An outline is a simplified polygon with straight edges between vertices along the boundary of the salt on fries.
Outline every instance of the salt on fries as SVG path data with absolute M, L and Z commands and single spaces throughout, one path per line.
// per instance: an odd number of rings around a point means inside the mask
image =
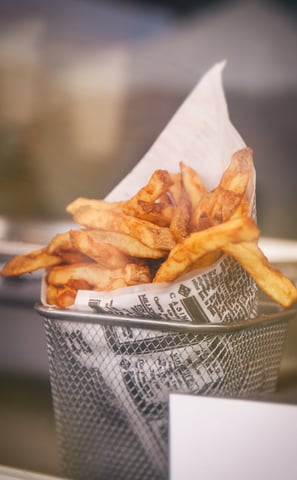
M 259 229 L 249 215 L 250 207 L 247 198 L 247 189 L 253 173 L 253 151 L 248 147 L 234 153 L 217 187 L 208 192 L 198 173 L 181 161 L 179 173 L 173 173 L 160 169 L 155 171 L 146 185 L 127 201 L 113 202 L 98 199 L 78 198 L 69 204 L 66 209 L 80 228 L 57 234 L 44 249 L 11 258 L 0 272 L 2 276 L 17 276 L 40 269 L 46 269 L 47 291 L 46 298 L 48 303 L 64 308 L 74 304 L 77 290 L 89 290 L 106 291 L 133 285 L 174 281 L 186 272 L 212 265 L 221 255 L 226 254 L 234 257 L 268 296 L 285 308 L 290 306 L 297 301 L 297 289 L 293 282 L 271 266 L 258 245 Z

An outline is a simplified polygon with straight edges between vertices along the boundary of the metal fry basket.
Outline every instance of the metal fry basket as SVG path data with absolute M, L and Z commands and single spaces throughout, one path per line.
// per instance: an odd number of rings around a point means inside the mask
M 112 316 L 89 312 L 78 312 L 36 305 L 36 309 L 45 319 L 51 384 L 59 451 L 63 476 L 77 480 L 164 480 L 168 478 L 168 399 L 171 392 L 217 396 L 253 398 L 275 390 L 288 322 L 297 315 L 295 310 L 280 311 L 273 303 L 261 304 L 258 318 L 226 324 L 201 324 Z

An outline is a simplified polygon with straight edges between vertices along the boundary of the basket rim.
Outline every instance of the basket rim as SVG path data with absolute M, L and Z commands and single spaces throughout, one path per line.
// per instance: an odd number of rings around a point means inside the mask
M 213 334 L 222 333 L 232 333 L 234 332 L 282 322 L 288 322 L 294 319 L 297 321 L 297 308 L 283 309 L 273 302 L 267 301 L 265 302 L 259 302 L 259 312 L 257 317 L 244 320 L 227 323 L 196 323 L 186 322 L 178 320 L 168 320 L 149 318 L 133 317 L 87 311 L 79 311 L 72 308 L 61 309 L 57 307 L 44 305 L 39 302 L 34 305 L 34 308 L 39 315 L 47 319 L 87 324 L 88 323 L 102 325 L 106 325 L 146 329 L 153 329 L 165 331 L 173 331 L 189 333 Z

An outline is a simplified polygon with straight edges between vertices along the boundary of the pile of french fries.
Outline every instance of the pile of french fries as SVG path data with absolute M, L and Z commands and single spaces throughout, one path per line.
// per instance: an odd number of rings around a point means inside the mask
M 198 173 L 181 161 L 178 174 L 159 169 L 155 171 L 146 185 L 127 201 L 113 202 L 98 199 L 78 198 L 68 205 L 66 209 L 73 217 L 78 229 L 57 234 L 46 247 L 28 254 L 15 256 L 8 261 L 0 273 L 4 277 L 17 276 L 40 269 L 45 269 L 47 286 L 46 299 L 47 303 L 63 308 L 74 304 L 77 290 L 107 291 L 129 286 L 154 282 L 173 282 L 184 273 L 213 265 L 224 253 L 233 256 L 268 296 L 285 308 L 297 301 L 297 289 L 293 282 L 271 266 L 258 245 L 259 229 L 250 216 L 250 206 L 246 196 L 247 188 L 253 174 L 253 153 L 251 148 L 245 148 L 234 153 L 216 188 L 210 191 L 206 189 Z

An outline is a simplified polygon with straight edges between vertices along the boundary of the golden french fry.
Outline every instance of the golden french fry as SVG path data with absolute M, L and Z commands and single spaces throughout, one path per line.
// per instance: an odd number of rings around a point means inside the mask
M 98 208 L 102 210 L 111 210 L 121 212 L 122 210 L 122 206 L 125 202 L 108 202 L 104 200 L 100 199 L 91 199 L 84 197 L 79 197 L 66 206 L 66 211 L 71 214 L 74 215 L 75 213 L 80 207 L 85 206 L 92 206 Z
M 0 276 L 9 277 L 19 276 L 26 273 L 30 273 L 37 270 L 42 269 L 46 269 L 52 266 L 60 264 L 63 260 L 58 256 L 50 255 L 43 249 L 39 249 L 31 252 L 27 254 L 14 256 L 6 263 L 0 272 Z
M 189 271 L 193 263 L 198 261 L 202 257 L 210 252 L 222 250 L 223 247 L 231 242 L 252 241 L 258 239 L 259 234 L 259 230 L 255 223 L 249 218 L 241 218 L 229 221 L 192 234 L 181 243 L 177 244 L 171 251 L 167 259 L 162 263 L 155 276 L 152 282 L 169 282 L 174 280 L 183 273 Z
M 145 220 L 160 226 L 169 226 L 173 212 L 173 207 L 167 202 L 160 202 L 159 199 L 165 195 L 172 182 L 170 175 L 168 171 L 159 169 L 153 173 L 148 183 L 141 189 L 130 199 L 123 203 L 122 212 L 128 215 Z
M 191 215 L 191 203 L 187 193 L 182 185 L 179 202 L 175 209 L 170 225 L 170 229 L 177 243 L 182 241 L 188 236 L 189 230 L 189 223 Z
M 289 307 L 297 301 L 297 289 L 293 282 L 286 277 L 278 270 L 274 268 L 270 265 L 268 260 L 256 243 L 243 242 L 236 244 L 228 244 L 223 247 L 224 251 L 235 258 L 249 274 L 263 291 L 271 298 L 285 308 Z
M 245 193 L 253 172 L 253 161 L 252 150 L 249 148 L 245 148 L 236 152 L 232 156 L 231 161 L 228 167 L 223 174 L 219 186 L 211 192 L 206 192 L 202 197 L 200 201 L 192 213 L 192 217 L 190 222 L 191 230 L 196 231 L 204 228 L 208 228 L 209 224 L 214 225 L 221 223 L 230 219 L 240 204 Z M 207 217 L 207 222 L 204 221 Z
M 54 305 L 58 304 L 56 302 L 58 292 L 58 288 L 53 285 L 49 285 L 49 283 L 46 287 L 46 291 L 45 296 L 46 302 L 50 305 Z
M 64 287 L 70 285 L 74 280 L 85 281 L 91 288 L 104 291 L 113 289 L 117 284 L 117 288 L 150 282 L 150 272 L 148 266 L 133 264 L 127 264 L 125 267 L 113 270 L 103 268 L 96 264 L 76 264 L 74 265 L 64 265 L 52 268 L 49 272 L 47 278 L 48 283 L 59 287 Z
M 169 226 L 172 219 L 174 213 L 174 209 L 173 205 L 172 205 L 167 202 L 147 202 L 142 200 L 138 200 L 138 208 L 134 210 L 134 215 L 138 218 L 145 220 L 160 226 Z
M 82 206 L 93 206 L 101 209 L 112 210 L 116 212 L 122 212 L 131 215 L 137 215 L 139 209 L 138 202 L 139 200 L 150 203 L 155 202 L 168 188 L 172 183 L 169 172 L 165 170 L 156 170 L 152 175 L 147 185 L 140 189 L 135 195 L 125 202 L 109 202 L 99 199 L 91 199 L 83 197 L 77 198 L 66 207 L 66 212 L 73 214 Z
M 77 263 L 92 263 L 95 261 L 94 260 L 81 252 L 73 249 L 69 250 L 61 251 L 59 256 L 61 257 L 62 261 L 62 263 L 70 264 Z
M 202 230 L 210 227 L 214 225 L 214 220 L 212 216 L 212 212 L 216 200 L 215 196 L 214 191 L 208 192 L 207 190 L 202 196 L 199 202 L 195 208 L 192 212 L 190 222 L 190 229 L 192 232 Z
M 71 279 L 67 282 L 67 286 L 72 289 L 77 291 L 78 290 L 86 290 L 91 289 L 91 286 L 86 280 L 78 278 L 73 278 L 75 279 Z
M 62 288 L 58 289 L 56 300 L 56 305 L 60 308 L 65 308 L 70 306 L 74 304 L 77 292 L 78 291 L 74 289 L 69 287 L 64 287 L 66 288 Z
M 246 147 L 242 149 L 237 151 L 232 155 L 230 164 L 223 174 L 219 183 L 219 186 L 224 190 L 228 190 L 241 195 L 245 193 L 247 186 L 253 172 L 253 151 L 250 147 Z
M 55 235 L 46 248 L 46 252 L 52 255 L 55 254 L 62 258 L 62 263 L 81 263 L 92 262 L 93 260 L 81 251 L 73 244 L 72 237 L 72 231 L 69 231 Z
M 196 171 L 182 162 L 180 162 L 180 167 L 182 179 L 183 186 L 187 193 L 191 203 L 191 209 L 194 210 L 197 206 L 203 194 L 206 193 L 206 189 L 200 177 Z
M 172 181 L 169 172 L 166 170 L 159 169 L 154 171 L 148 183 L 135 194 L 135 195 L 125 202 L 123 209 L 124 213 L 131 215 L 137 214 L 138 210 L 138 204 L 139 200 L 146 202 L 151 203 L 155 202 L 164 192 L 168 191 L 168 188 L 172 185 Z
M 82 231 L 86 232 L 92 238 L 92 242 L 100 244 L 105 243 L 113 246 L 125 254 L 130 257 L 134 257 L 140 259 L 144 258 L 157 259 L 165 257 L 168 253 L 165 251 L 156 249 L 152 249 L 146 246 L 140 242 L 136 239 L 127 235 L 116 232 L 112 232 L 97 230 L 87 229 Z
M 69 231 L 66 232 L 60 233 L 59 233 L 54 236 L 49 243 L 46 248 L 46 252 L 51 255 L 59 255 L 61 251 L 70 250 L 72 249 L 72 245 Z
M 96 232 L 91 232 L 87 230 L 74 231 L 73 229 L 70 234 L 72 242 L 75 248 L 87 256 L 94 260 L 103 267 L 111 269 L 115 269 L 120 268 L 131 262 L 130 258 L 116 247 L 108 243 L 103 242 L 97 239 L 96 238 Z
M 218 196 L 218 200 L 216 203 L 212 212 L 212 216 L 214 224 L 218 224 L 230 219 L 238 208 L 242 200 L 242 196 L 233 192 L 227 190 L 225 191 L 219 189 L 220 194 Z
M 244 199 L 242 199 L 239 205 L 232 215 L 231 217 L 232 219 L 249 216 L 250 210 L 250 205 L 248 201 Z
M 213 251 L 215 252 L 210 252 L 204 255 L 196 261 L 191 264 L 191 270 L 201 269 L 204 268 L 208 267 L 212 265 L 219 259 L 223 252 L 219 251 Z
M 115 213 L 108 210 L 104 212 L 98 208 L 90 206 L 83 206 L 78 209 L 74 215 L 74 219 L 78 224 L 88 228 L 121 233 L 132 236 L 145 245 L 153 249 L 165 250 L 168 251 L 175 245 L 175 241 L 171 232 L 168 227 L 162 227 L 140 219 L 127 215 Z
M 247 189 L 247 187 L 253 174 L 253 151 L 249 148 L 245 148 L 236 152 L 232 155 L 230 165 L 223 174 L 218 188 L 215 192 L 215 202 L 212 211 L 212 217 L 214 218 L 216 223 L 228 220 L 233 214 L 240 204 Z
M 53 285 L 49 284 L 46 290 L 46 302 L 50 305 L 54 305 L 60 307 L 58 308 L 63 308 L 68 307 L 74 304 L 77 291 L 75 289 L 68 287 L 57 287 Z

